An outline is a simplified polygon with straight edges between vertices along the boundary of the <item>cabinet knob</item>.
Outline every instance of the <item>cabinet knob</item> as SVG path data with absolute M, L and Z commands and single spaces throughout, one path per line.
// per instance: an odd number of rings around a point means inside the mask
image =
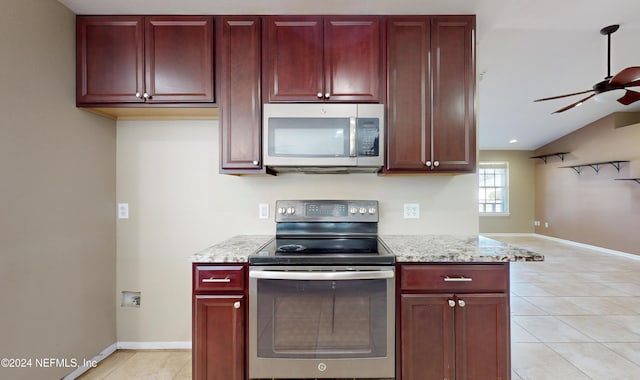
M 425 164 L 427 167 L 431 167 L 432 166 L 432 162 L 430 161 L 426 161 Z
M 233 306 L 235 309 L 239 309 L 241 304 L 240 305 L 240 301 L 236 301 L 233 305 Z
M 142 97 L 141 93 L 137 92 L 136 91 L 135 95 L 137 98 L 141 98 Z
M 255 160 L 253 162 L 252 160 L 252 164 L 255 166 L 258 166 L 259 165 L 259 161 Z
M 324 95 L 326 99 L 329 99 L 330 97 L 330 93 L 326 92 L 328 93 L 324 93 L 326 94 Z
M 448 300 L 448 305 L 453 308 L 454 306 L 455 308 L 455 301 L 453 300 Z
M 150 99 L 151 97 L 151 95 L 145 92 L 144 94 L 143 92 L 143 98 L 146 99 Z
M 440 164 L 439 161 L 434 161 L 433 164 L 434 167 L 439 167 Z
M 460 307 L 464 307 L 466 304 L 464 300 L 458 300 L 458 304 Z
M 318 98 L 322 98 L 323 96 L 322 92 L 318 92 L 317 95 Z

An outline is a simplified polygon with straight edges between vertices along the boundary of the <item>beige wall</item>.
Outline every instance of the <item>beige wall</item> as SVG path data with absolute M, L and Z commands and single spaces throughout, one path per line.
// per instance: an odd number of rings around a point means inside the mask
M 571 152 L 562 163 L 559 158 L 550 158 L 547 166 L 540 161 L 536 166 L 536 219 L 540 220 L 542 225 L 536 229 L 536 233 L 640 255 L 640 184 L 633 182 L 617 181 L 613 179 L 628 177 L 640 177 L 640 124 L 614 129 L 614 115 L 610 115 L 584 127 L 537 150 L 536 154 L 551 153 L 561 151 Z M 612 165 L 602 166 L 598 174 L 587 166 L 580 175 L 571 169 L 559 167 L 611 160 L 628 160 L 632 162 L 623 164 L 619 174 Z M 545 222 L 549 222 L 549 228 L 544 227 Z
M 130 290 L 143 292 L 140 309 L 117 308 L 118 342 L 187 342 L 191 340 L 191 279 L 189 255 L 237 234 L 274 234 L 273 209 L 275 199 L 318 198 L 355 198 L 380 200 L 380 232 L 384 234 L 421 233 L 451 233 L 474 234 L 478 233 L 477 194 L 477 175 L 383 177 L 372 174 L 326 175 L 285 174 L 274 177 L 239 177 L 218 174 L 218 121 L 119 121 L 117 135 L 117 201 L 129 203 L 130 219 L 117 221 L 118 246 L 117 291 Z M 406 220 L 402 218 L 402 204 L 406 202 L 421 204 L 421 220 Z M 258 203 L 269 203 L 271 215 L 269 220 L 258 219 Z
M 497 150 L 493 151 L 479 151 L 479 161 L 496 161 L 509 163 L 509 215 L 499 216 L 480 216 L 479 228 L 481 233 L 533 233 L 535 188 L 535 161 L 529 158 L 533 155 L 533 151 L 516 151 Z
M 89 359 L 115 342 L 115 139 L 115 123 L 75 109 L 75 16 L 55 0 L 3 0 L 0 15 L 0 232 L 0 358 L 24 358 Z M 32 368 L 14 369 L 0 368 L 0 379 L 56 379 L 74 371 L 73 367 L 36 368 L 32 361 Z

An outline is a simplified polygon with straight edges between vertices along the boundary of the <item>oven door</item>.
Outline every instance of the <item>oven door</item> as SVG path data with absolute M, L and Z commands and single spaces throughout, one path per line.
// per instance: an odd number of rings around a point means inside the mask
M 395 290 L 394 267 L 290 267 L 251 267 L 249 277 L 250 300 L 249 331 L 250 336 L 249 373 L 251 379 L 274 378 L 393 378 L 395 370 L 395 315 L 394 308 Z

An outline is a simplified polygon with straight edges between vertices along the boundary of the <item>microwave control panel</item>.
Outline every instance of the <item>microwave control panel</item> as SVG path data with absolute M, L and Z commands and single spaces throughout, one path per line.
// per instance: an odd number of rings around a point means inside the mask
M 357 118 L 357 156 L 362 157 L 375 157 L 379 156 L 379 135 L 380 133 L 379 118 Z

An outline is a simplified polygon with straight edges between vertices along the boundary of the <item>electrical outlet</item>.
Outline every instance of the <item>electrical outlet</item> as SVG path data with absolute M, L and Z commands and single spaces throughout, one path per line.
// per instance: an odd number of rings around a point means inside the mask
M 260 203 L 259 206 L 259 213 L 258 217 L 261 219 L 268 219 L 269 217 L 269 204 L 267 203 Z
M 119 202 L 117 211 L 118 213 L 118 219 L 129 219 L 129 212 L 128 203 L 120 203 Z
M 403 217 L 406 219 L 419 219 L 420 217 L 420 205 L 417 203 L 405 203 L 403 206 Z
M 545 228 L 549 228 L 549 223 L 547 222 L 545 222 L 544 225 Z

